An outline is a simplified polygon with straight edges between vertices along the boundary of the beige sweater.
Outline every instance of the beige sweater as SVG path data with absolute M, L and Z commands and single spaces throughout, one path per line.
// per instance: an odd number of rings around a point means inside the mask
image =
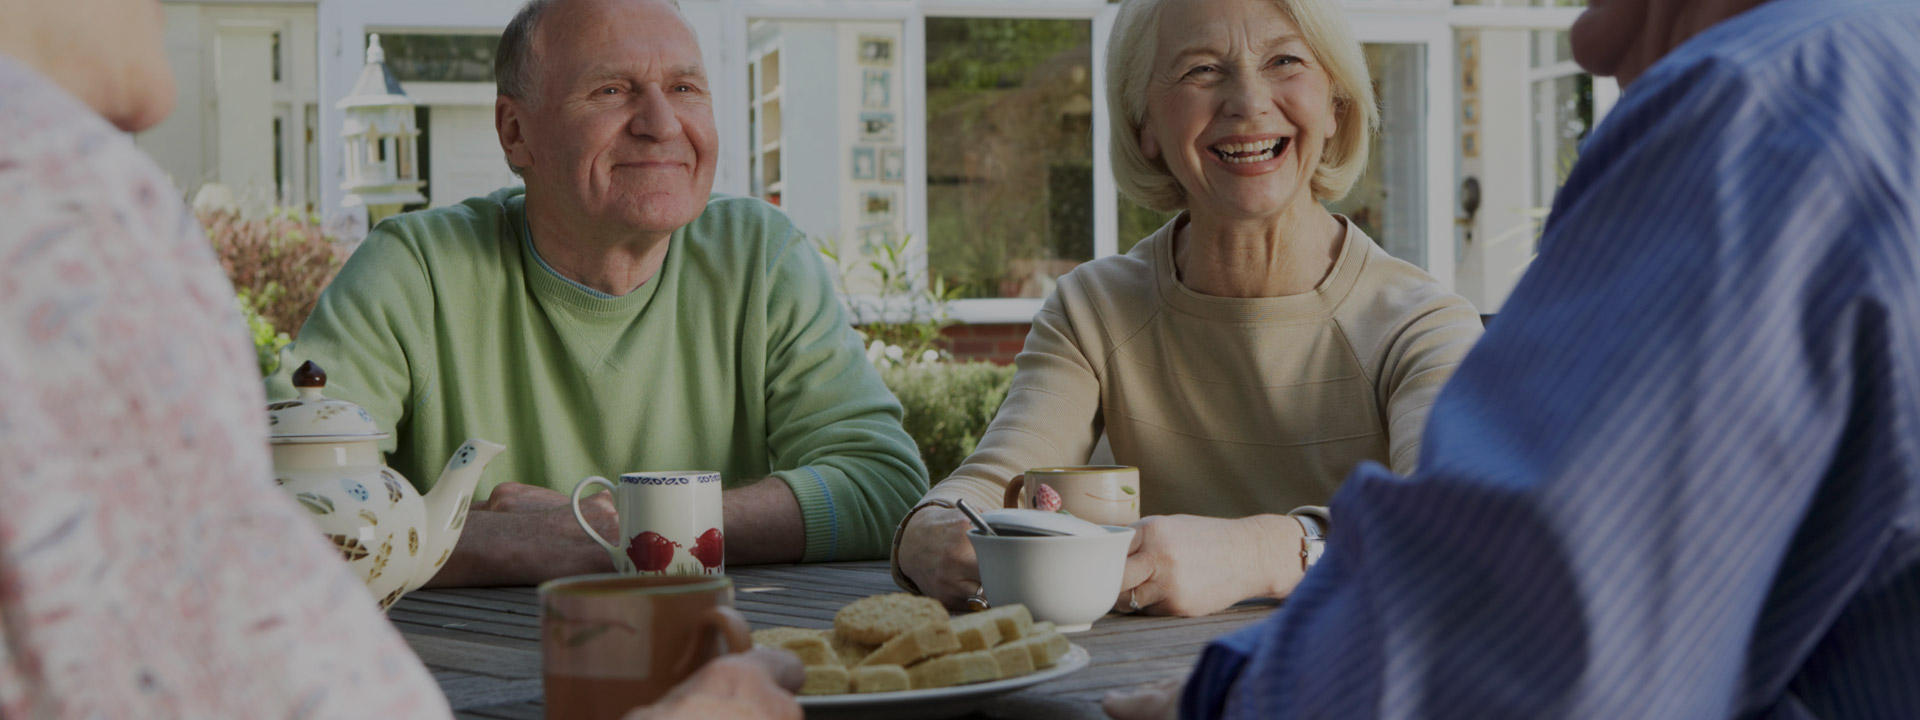
M 1009 396 L 968 461 L 927 497 L 998 508 L 1008 479 L 1028 468 L 1085 462 L 1104 430 L 1117 463 L 1140 468 L 1143 515 L 1183 513 L 1232 518 L 1326 504 L 1356 462 L 1376 459 L 1403 474 L 1414 469 L 1429 406 L 1483 329 L 1475 308 L 1415 266 L 1391 256 L 1345 219 L 1346 237 L 1331 274 L 1312 292 L 1285 297 L 1244 299 L 1201 296 L 1174 278 L 1171 233 L 1186 220 L 1183 214 L 1122 256 L 1098 259 L 1064 276 L 1033 322 Z

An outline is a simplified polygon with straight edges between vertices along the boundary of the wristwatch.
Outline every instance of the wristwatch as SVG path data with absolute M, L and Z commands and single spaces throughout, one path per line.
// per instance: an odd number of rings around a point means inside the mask
M 1324 508 L 1305 506 L 1287 513 L 1302 525 L 1303 531 L 1300 552 L 1303 572 L 1309 569 L 1318 562 L 1324 551 L 1326 531 L 1331 526 Z

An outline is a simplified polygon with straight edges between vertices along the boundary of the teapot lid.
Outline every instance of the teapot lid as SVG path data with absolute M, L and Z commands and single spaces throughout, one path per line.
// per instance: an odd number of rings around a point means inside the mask
M 293 373 L 293 383 L 299 392 L 298 398 L 268 405 L 273 444 L 313 443 L 384 439 L 388 437 L 362 407 L 350 402 L 325 397 L 321 394 L 326 382 L 326 374 L 317 364 L 308 360 Z

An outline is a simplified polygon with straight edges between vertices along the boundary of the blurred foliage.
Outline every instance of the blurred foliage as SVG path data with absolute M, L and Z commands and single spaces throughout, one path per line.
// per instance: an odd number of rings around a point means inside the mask
M 236 290 L 236 303 L 248 327 L 250 336 L 255 347 L 260 371 L 263 378 L 270 376 L 277 370 L 280 362 L 279 352 L 293 341 L 288 333 L 277 330 L 273 323 L 258 313 L 255 309 L 252 294 L 249 290 L 243 288 Z
M 1051 57 L 1085 44 L 1090 36 L 1090 24 L 1084 21 L 998 18 L 928 18 L 926 25 L 927 47 L 926 86 L 955 90 L 982 90 L 1011 87 L 1026 84 L 1030 70 Z
M 1007 394 L 1016 368 L 983 362 L 966 363 L 928 363 L 890 367 L 880 370 L 883 380 L 899 399 L 905 411 L 903 426 L 915 440 L 934 482 L 948 477 L 973 451 Z
M 322 229 L 317 216 L 289 209 L 277 209 L 255 219 L 233 210 L 205 209 L 196 211 L 223 268 L 234 287 L 238 308 L 247 323 L 263 377 L 272 374 L 278 367 L 280 350 L 292 342 L 320 295 L 345 261 L 348 251 Z
M 276 210 L 260 218 L 249 218 L 238 212 L 223 210 L 203 210 L 196 213 L 209 238 L 222 266 L 238 293 L 246 293 L 253 311 L 294 338 L 323 290 L 344 263 L 348 251 L 323 230 L 316 216 L 291 210 Z
M 1128 252 L 1141 241 L 1162 227 L 1179 213 L 1176 211 L 1160 212 L 1138 204 L 1120 194 L 1117 204 L 1119 217 L 1118 228 L 1118 252 L 1123 254 Z
M 842 253 L 831 238 L 814 238 L 817 249 L 837 273 L 837 291 L 847 306 L 851 323 L 869 344 L 869 359 L 882 368 L 895 363 L 936 362 L 948 358 L 942 342 L 941 330 L 955 323 L 946 314 L 946 304 L 956 297 L 939 277 L 929 279 L 908 254 L 913 244 L 913 235 L 905 233 L 896 240 L 864 244 L 858 257 Z M 871 271 L 879 284 L 875 295 L 856 294 L 850 280 L 862 270 Z
M 1092 150 L 1091 23 L 1085 20 L 984 18 L 928 18 L 926 25 L 928 136 L 943 139 L 929 146 L 927 199 L 930 266 L 959 297 L 1042 297 L 1051 289 L 1053 277 L 1092 256 Z
M 379 38 L 389 66 L 396 78 L 404 82 L 467 82 L 494 83 L 493 71 L 500 35 L 418 34 L 382 33 Z

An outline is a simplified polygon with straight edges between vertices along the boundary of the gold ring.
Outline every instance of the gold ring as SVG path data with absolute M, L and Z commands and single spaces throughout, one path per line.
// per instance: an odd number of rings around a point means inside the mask
M 980 592 L 976 592 L 965 598 L 965 603 L 969 611 L 976 612 L 982 611 L 990 609 L 991 605 Z

